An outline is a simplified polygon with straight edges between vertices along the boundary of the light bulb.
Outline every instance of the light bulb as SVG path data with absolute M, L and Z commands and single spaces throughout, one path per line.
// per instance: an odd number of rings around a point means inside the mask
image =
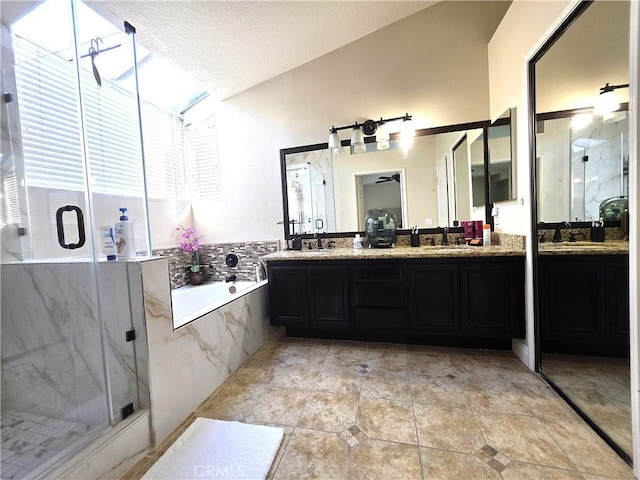
M 376 134 L 377 150 L 387 150 L 390 146 L 390 137 L 386 123 L 383 122 L 378 126 Z
M 337 132 L 334 127 L 333 129 L 332 127 L 328 142 L 328 147 L 333 150 L 338 149 L 341 147 L 341 142 Z
M 407 116 L 403 121 L 402 125 L 401 136 L 401 143 L 403 148 L 407 149 L 412 145 L 415 135 L 415 131 L 411 117 Z
M 620 103 L 614 91 L 610 90 L 600 94 L 596 100 L 594 110 L 594 114 L 599 115 L 603 115 L 618 110 L 620 106 Z
M 356 122 L 356 125 L 354 126 L 351 138 L 351 145 L 353 153 L 362 153 L 366 152 L 366 147 L 364 141 L 364 136 L 360 126 Z

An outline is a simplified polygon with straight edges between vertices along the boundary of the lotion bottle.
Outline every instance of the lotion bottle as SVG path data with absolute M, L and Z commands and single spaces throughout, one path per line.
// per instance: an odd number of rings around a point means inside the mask
M 118 260 L 128 260 L 135 259 L 136 253 L 134 238 L 133 222 L 130 221 L 127 215 L 127 208 L 123 207 L 119 209 L 122 214 L 120 217 L 120 221 L 114 224 L 114 233 Z
M 484 224 L 483 227 L 482 233 L 483 245 L 487 246 L 492 244 L 491 243 L 491 226 L 488 224 Z

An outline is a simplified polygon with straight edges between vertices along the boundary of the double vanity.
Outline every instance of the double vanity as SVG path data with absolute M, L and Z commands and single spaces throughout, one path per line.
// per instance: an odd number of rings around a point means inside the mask
M 283 251 L 262 257 L 268 268 L 271 324 L 286 327 L 288 335 L 343 339 L 383 341 L 489 348 L 511 348 L 511 339 L 524 336 L 524 250 L 497 246 L 473 247 L 457 246 L 411 247 L 404 246 L 382 249 L 359 249 L 343 248 L 301 251 Z

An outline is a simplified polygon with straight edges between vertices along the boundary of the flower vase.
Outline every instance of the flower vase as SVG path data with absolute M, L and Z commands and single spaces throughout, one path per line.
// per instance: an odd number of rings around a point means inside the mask
M 190 271 L 188 273 L 189 283 L 192 285 L 199 285 L 203 284 L 205 280 L 205 276 L 203 271 L 194 272 Z

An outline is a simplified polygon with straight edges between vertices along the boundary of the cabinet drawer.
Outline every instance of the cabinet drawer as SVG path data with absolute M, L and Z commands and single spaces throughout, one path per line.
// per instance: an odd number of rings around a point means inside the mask
M 361 266 L 355 267 L 355 280 L 358 282 L 403 282 L 403 268 L 399 265 L 372 265 L 370 266 Z
M 360 282 L 355 284 L 354 289 L 354 298 L 356 307 L 371 307 L 394 308 L 404 308 L 404 287 L 402 283 L 380 282 L 364 283 Z

